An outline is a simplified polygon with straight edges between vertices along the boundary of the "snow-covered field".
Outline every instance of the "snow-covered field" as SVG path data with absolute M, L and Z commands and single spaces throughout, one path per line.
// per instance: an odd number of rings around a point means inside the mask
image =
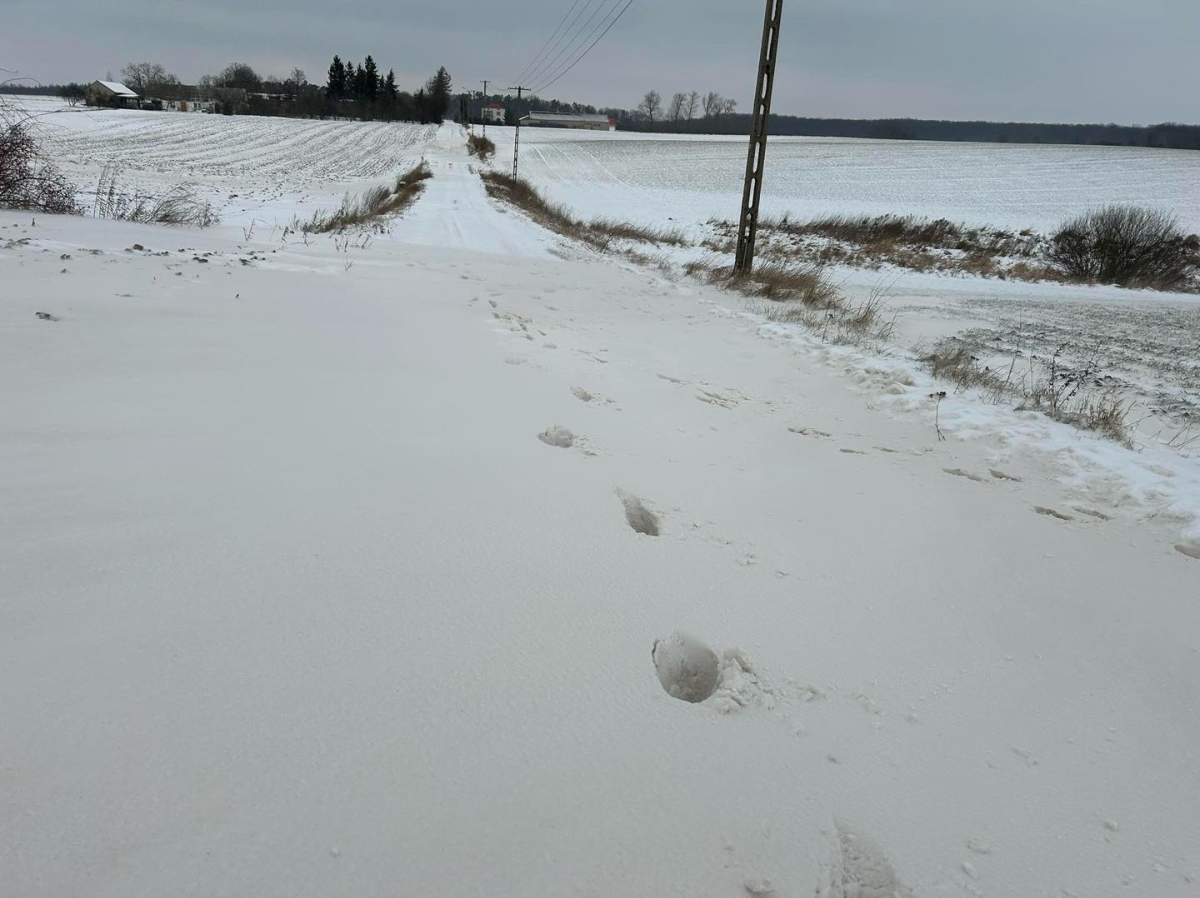
M 105 166 L 112 165 L 120 188 L 158 195 L 179 184 L 194 186 L 226 223 L 248 228 L 253 221 L 266 228 L 286 225 L 296 215 L 306 218 L 318 208 L 335 208 L 345 191 L 357 192 L 379 184 L 416 163 L 437 128 L 401 123 L 363 123 L 126 110 L 120 111 L 71 108 L 45 98 L 24 98 L 19 102 L 36 117 L 49 149 L 70 179 L 81 188 L 81 201 L 89 205 Z
M 1166 209 L 1178 215 L 1183 226 L 1200 233 L 1200 156 L 1196 152 L 1115 147 L 1004 145 L 779 137 L 769 140 L 762 207 L 765 214 L 789 213 L 795 218 L 842 213 L 871 215 L 901 212 L 1001 228 L 1049 230 L 1076 213 L 1107 203 L 1128 203 Z M 522 130 L 522 173 L 544 188 L 550 197 L 589 215 L 690 227 L 713 218 L 737 220 L 746 159 L 746 138 L 685 135 L 655 135 L 528 128 Z M 501 155 L 511 158 L 512 128 L 489 127 Z
M 749 313 L 734 295 L 570 246 L 487 200 L 452 126 L 395 151 L 428 158 L 435 178 L 386 240 L 295 239 L 227 221 L 205 231 L 0 212 L 0 520 L 0 895 L 640 895 L 874 898 L 900 896 L 1200 896 L 1200 603 L 1200 471 L 1194 457 L 1153 444 L 1136 453 L 1045 419 L 950 395 L 935 416 L 935 383 L 902 354 L 838 347 Z M 982 293 L 1060 328 L 1056 302 L 1086 301 L 1110 310 L 1185 308 L 1186 299 L 921 277 L 900 285 L 926 311 L 901 323 L 922 333 L 960 329 Z M 686 689 L 671 654 L 679 629 L 716 649 L 715 693 L 697 705 L 672 698 Z M 247 164 L 227 192 L 306 190 L 285 171 L 259 179 Z M 329 196 L 376 174 L 330 161 Z

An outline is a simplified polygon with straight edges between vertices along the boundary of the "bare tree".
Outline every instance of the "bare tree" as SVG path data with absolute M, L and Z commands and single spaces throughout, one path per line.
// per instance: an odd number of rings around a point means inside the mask
M 722 104 L 717 114 L 728 115 L 732 115 L 736 112 L 737 102 L 735 99 L 725 99 Z
M 179 80 L 175 75 L 168 73 L 164 66 L 159 63 L 143 62 L 127 64 L 120 73 L 124 84 L 136 93 L 142 96 L 153 93 L 164 86 L 175 86 L 179 84 Z
M 294 97 L 298 95 L 307 84 L 306 73 L 301 69 L 297 67 L 292 70 L 284 84 L 290 96 Z
M 681 92 L 677 92 L 672 96 L 667 108 L 668 110 L 667 114 L 673 123 L 676 130 L 678 130 L 680 121 L 683 116 L 687 100 L 687 95 Z
M 648 118 L 652 126 L 656 120 L 661 117 L 662 109 L 661 96 L 657 91 L 651 90 L 645 94 L 638 108 L 638 112 Z
M 720 115 L 726 101 L 719 93 L 710 91 L 704 97 L 702 101 L 702 106 L 704 118 L 712 118 Z
M 699 108 L 700 98 L 698 92 L 692 90 L 687 98 L 684 110 L 684 117 L 689 121 L 694 119 Z

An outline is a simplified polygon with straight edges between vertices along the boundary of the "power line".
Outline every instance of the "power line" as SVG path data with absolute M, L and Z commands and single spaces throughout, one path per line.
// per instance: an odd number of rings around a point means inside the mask
M 604 11 L 601 22 L 606 18 L 611 10 L 605 10 L 610 0 L 600 0 L 599 4 L 589 17 L 578 29 L 567 43 L 563 45 L 556 56 L 543 62 L 528 79 L 532 82 L 537 83 L 546 79 L 559 65 L 564 56 L 569 60 L 581 42 L 586 42 L 593 32 L 589 32 L 586 38 L 585 33 L 599 14 Z M 593 0 L 589 0 L 583 11 L 586 12 Z M 621 0 L 614 0 L 614 9 Z
M 535 64 L 541 59 L 543 54 L 557 36 L 563 25 L 567 20 L 570 15 L 579 4 L 580 0 L 576 0 L 563 17 L 558 26 L 532 60 L 526 67 L 518 78 L 514 79 L 518 84 L 527 75 Z
M 544 84 L 536 89 L 535 94 L 547 89 L 572 70 L 591 50 L 616 24 L 635 0 L 627 0 L 624 6 L 597 37 L 568 66 Z M 603 25 L 603 19 L 600 24 Z
M 586 0 L 583 6 L 579 8 L 572 17 L 558 38 L 549 49 L 543 58 L 542 62 L 535 67 L 531 67 L 531 72 L 526 74 L 531 74 L 544 67 L 550 56 L 555 50 L 562 46 L 563 42 L 571 40 L 570 33 L 583 14 L 592 4 L 595 0 Z M 578 7 L 580 3 L 576 2 L 575 6 Z

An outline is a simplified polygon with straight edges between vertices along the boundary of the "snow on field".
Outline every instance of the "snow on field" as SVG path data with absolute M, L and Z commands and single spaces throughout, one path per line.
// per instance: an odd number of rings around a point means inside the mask
M 1200 896 L 1199 721 L 1200 480 L 1194 461 L 1152 446 L 1138 454 L 1033 415 L 948 396 L 934 430 L 933 382 L 903 356 L 839 347 L 750 313 L 733 295 L 567 246 L 488 202 L 451 127 L 420 144 L 436 175 L 388 239 L 294 241 L 228 224 L 202 231 L 0 212 L 0 510 L 0 860 L 5 894 L 549 895 L 810 896 Z
M 788 213 L 801 218 L 825 214 L 918 214 L 995 227 L 1048 230 L 1089 207 L 1115 202 L 1154 206 L 1176 213 L 1185 227 L 1200 233 L 1200 153 L 1185 151 L 1114 147 L 1005 145 L 778 137 L 769 141 L 762 207 L 766 215 Z M 746 161 L 746 138 L 688 135 L 657 135 L 528 128 L 522 130 L 522 173 L 555 199 L 585 214 L 659 224 L 697 225 L 712 217 L 737 220 Z M 501 158 L 512 158 L 512 128 L 489 127 Z
M 342 195 L 385 183 L 420 160 L 425 145 L 436 132 L 436 128 L 404 123 L 369 123 L 144 111 L 71 108 L 38 97 L 20 102 L 36 116 L 49 148 L 67 176 L 82 189 L 82 201 L 89 204 L 105 165 L 114 165 L 120 187 L 158 195 L 177 184 L 195 185 L 227 224 L 247 227 L 255 220 L 267 229 L 288 224 L 296 214 L 306 218 L 318 208 L 335 208 Z

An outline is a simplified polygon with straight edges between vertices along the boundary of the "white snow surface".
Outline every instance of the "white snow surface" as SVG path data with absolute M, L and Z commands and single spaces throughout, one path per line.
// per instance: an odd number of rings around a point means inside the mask
M 467 159 L 445 130 L 414 145 L 436 174 L 388 241 L 272 240 L 232 223 L 205 232 L 0 212 L 0 735 L 0 895 L 521 895 L 1200 896 L 1200 636 L 1200 562 L 1191 557 L 1199 492 L 1189 458 L 1129 451 L 1048 421 L 955 397 L 941 404 L 938 442 L 928 393 L 937 387 L 904 359 L 872 356 L 757 319 L 728 294 L 564 245 L 485 200 Z M 678 632 L 719 660 L 717 691 L 697 704 L 664 691 L 655 642 Z M 569 431 L 570 447 L 536 438 Z
M 1194 151 L 1120 147 L 988 144 L 794 137 L 770 137 L 764 171 L 763 214 L 802 218 L 830 214 L 915 214 L 990 227 L 1051 230 L 1070 217 L 1097 206 L 1120 202 L 1164 209 L 1175 214 L 1187 230 L 1200 233 L 1200 159 Z M 746 161 L 745 137 L 576 131 L 548 128 L 521 129 L 521 172 L 554 199 L 588 215 L 689 228 L 714 218 L 737 221 Z M 513 128 L 488 126 L 500 159 L 511 159 Z

